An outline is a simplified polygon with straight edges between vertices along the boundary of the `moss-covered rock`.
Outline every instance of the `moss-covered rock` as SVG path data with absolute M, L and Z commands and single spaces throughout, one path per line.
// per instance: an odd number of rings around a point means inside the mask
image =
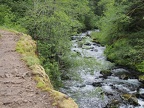
M 140 75 L 139 78 L 139 80 L 140 82 L 144 82 L 144 75 Z
M 112 74 L 111 71 L 112 70 L 102 70 L 100 73 L 104 76 L 110 76 Z
M 119 103 L 121 103 L 117 100 L 115 99 L 113 100 L 109 103 L 107 104 L 106 108 L 119 108 Z
M 124 94 L 120 96 L 122 97 L 121 98 L 125 101 L 127 101 L 134 105 L 138 105 L 138 99 L 136 98 L 137 97 L 131 94 Z
M 132 96 L 132 94 L 123 94 L 122 96 L 121 94 L 121 98 L 124 100 L 129 100 Z

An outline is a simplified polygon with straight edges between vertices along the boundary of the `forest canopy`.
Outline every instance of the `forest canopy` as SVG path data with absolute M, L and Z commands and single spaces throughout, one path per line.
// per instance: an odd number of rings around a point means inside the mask
M 0 0 L 0 26 L 11 28 L 30 34 L 37 42 L 37 52 L 36 52 L 40 59 L 42 64 L 49 75 L 55 86 L 60 86 L 61 76 L 62 75 L 61 68 L 68 68 L 69 63 L 64 59 L 67 56 L 71 46 L 70 41 L 70 37 L 78 33 L 86 31 L 87 30 L 98 29 L 101 31 L 97 34 L 93 33 L 92 38 L 101 43 L 101 44 L 106 46 L 106 50 L 105 53 L 109 60 L 114 61 L 116 64 L 126 66 L 141 72 L 144 72 L 144 11 L 144 0 Z

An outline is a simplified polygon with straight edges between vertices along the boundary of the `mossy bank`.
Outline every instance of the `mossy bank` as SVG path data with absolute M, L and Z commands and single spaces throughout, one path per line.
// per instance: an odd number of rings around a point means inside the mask
M 46 91 L 51 95 L 54 100 L 54 102 L 52 103 L 54 106 L 58 106 L 60 108 L 78 108 L 78 106 L 74 101 L 73 99 L 62 93 L 58 91 L 54 90 L 53 85 L 52 85 L 48 75 L 46 74 L 44 69 L 40 64 L 40 62 L 36 54 L 35 55 L 36 49 L 36 42 L 33 40 L 32 40 L 31 36 L 21 33 L 18 33 L 17 31 L 17 33 L 20 37 L 20 39 L 17 44 L 16 51 L 22 54 L 22 60 L 24 60 L 28 66 L 32 71 L 33 78 L 37 83 L 37 87 L 41 89 L 42 91 Z

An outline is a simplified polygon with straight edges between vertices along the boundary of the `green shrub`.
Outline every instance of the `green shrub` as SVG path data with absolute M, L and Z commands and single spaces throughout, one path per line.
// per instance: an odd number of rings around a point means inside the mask
M 137 69 L 142 72 L 144 72 L 144 62 L 143 60 L 140 64 L 136 65 Z

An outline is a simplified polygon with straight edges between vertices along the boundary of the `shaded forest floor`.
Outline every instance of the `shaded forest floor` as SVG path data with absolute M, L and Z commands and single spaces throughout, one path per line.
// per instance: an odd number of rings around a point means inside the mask
M 0 30 L 0 108 L 56 108 L 50 104 L 54 101 L 53 100 L 49 95 L 47 92 L 43 92 L 39 90 L 36 86 L 36 82 L 32 79 L 31 71 L 21 59 L 21 55 L 17 53 L 15 49 L 17 41 L 19 40 L 20 36 L 17 34 L 3 30 Z

